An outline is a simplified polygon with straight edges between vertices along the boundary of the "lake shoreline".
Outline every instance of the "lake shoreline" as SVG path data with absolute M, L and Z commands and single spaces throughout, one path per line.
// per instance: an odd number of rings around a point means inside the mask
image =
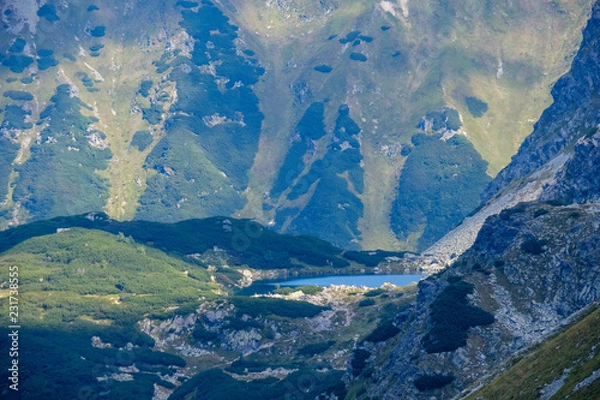
M 286 279 L 271 279 L 254 281 L 251 285 L 245 287 L 238 290 L 236 294 L 241 295 L 263 295 L 271 293 L 280 288 L 286 287 L 291 288 L 314 286 L 318 286 L 324 288 L 328 288 L 333 286 L 361 288 L 366 289 L 374 289 L 389 285 L 400 287 L 415 285 L 421 280 L 429 276 L 425 274 L 381 274 L 339 274 L 322 276 L 302 277 L 298 278 L 294 277 Z
M 244 275 L 248 277 L 250 281 L 278 280 L 283 279 L 297 278 L 298 279 L 322 276 L 345 275 L 404 275 L 415 274 L 430 275 L 429 271 L 415 265 L 399 264 L 394 265 L 387 265 L 375 267 L 356 266 L 352 266 L 344 268 L 322 267 L 306 267 L 294 269 L 261 270 L 249 269 L 245 269 Z

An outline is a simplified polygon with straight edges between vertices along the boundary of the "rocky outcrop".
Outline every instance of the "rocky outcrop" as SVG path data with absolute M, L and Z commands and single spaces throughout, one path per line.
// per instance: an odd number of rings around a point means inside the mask
M 488 219 L 473 246 L 449 269 L 422 282 L 417 302 L 412 313 L 396 321 L 404 330 L 404 335 L 392 352 L 388 362 L 375 376 L 378 382 L 371 390 L 371 394 L 387 399 L 451 398 L 481 378 L 504 368 L 506 363 L 514 354 L 547 337 L 579 311 L 600 298 L 600 206 L 595 204 L 564 206 L 552 206 L 545 203 L 531 203 L 520 205 Z M 474 286 L 473 293 L 468 296 L 469 303 L 494 314 L 495 323 L 474 327 L 469 330 L 466 345 L 452 351 L 428 353 L 422 343 L 435 325 L 431 317 L 432 305 L 450 283 L 459 279 Z M 415 385 L 415 380 L 424 376 L 454 376 L 453 382 L 439 389 L 419 391 Z M 447 315 L 455 319 L 459 315 Z
M 557 175 L 555 181 L 545 187 L 541 197 L 542 200 L 556 200 L 566 204 L 575 203 L 600 203 L 600 134 L 595 127 L 584 137 L 579 140 L 574 148 L 573 155 Z

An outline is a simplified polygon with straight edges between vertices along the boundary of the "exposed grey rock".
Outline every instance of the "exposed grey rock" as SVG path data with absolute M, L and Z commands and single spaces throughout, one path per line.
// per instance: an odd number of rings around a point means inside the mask
M 576 386 L 574 389 L 574 393 L 582 388 L 590 385 L 597 380 L 600 379 L 600 369 L 599 369 L 595 371 L 591 374 L 591 375 L 587 377 L 582 381 L 578 384 Z
M 564 370 L 561 376 L 554 381 L 548 384 L 541 389 L 539 400 L 550 400 L 562 387 L 564 385 L 565 381 L 569 375 L 571 368 L 567 368 L 569 369 Z
M 483 377 L 501 370 L 513 355 L 546 338 L 567 322 L 568 318 L 600 298 L 600 235 L 598 231 L 600 205 L 595 204 L 555 207 L 542 203 L 530 203 L 489 218 L 473 246 L 452 266 L 445 271 L 420 283 L 417 301 L 411 315 L 403 315 L 401 327 L 405 333 L 391 353 L 387 364 L 381 367 L 375 375 L 379 382 L 369 392 L 384 399 L 427 399 L 433 394 L 438 398 L 451 398 Z M 422 339 L 432 325 L 429 315 L 431 304 L 448 284 L 448 276 L 457 276 L 474 285 L 475 291 L 469 298 L 470 302 L 493 313 L 496 321 L 490 325 L 470 329 L 467 345 L 454 351 L 435 354 L 427 354 L 422 345 Z M 424 374 L 454 375 L 456 380 L 441 390 L 422 392 L 415 391 L 414 379 Z M 544 245 L 539 248 L 529 248 L 524 243 L 535 240 Z
M 247 331 L 241 330 L 228 332 L 225 336 L 221 347 L 225 349 L 239 352 L 243 354 L 248 354 L 257 351 L 261 344 L 262 337 L 258 331 L 253 327 L 251 330 Z
M 555 182 L 544 189 L 544 193 L 540 196 L 542 200 L 552 200 L 557 199 L 565 203 L 581 203 L 600 202 L 600 175 L 598 171 L 600 163 L 600 134 L 594 126 L 588 136 L 579 139 L 574 149 L 572 157 L 561 170 L 557 176 Z

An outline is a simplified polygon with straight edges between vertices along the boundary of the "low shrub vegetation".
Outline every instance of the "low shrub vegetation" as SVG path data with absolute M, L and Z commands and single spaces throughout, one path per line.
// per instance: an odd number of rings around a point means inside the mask
M 481 118 L 488 110 L 488 104 L 481 100 L 475 97 L 466 97 L 465 101 L 468 109 L 474 118 Z
M 369 59 L 364 54 L 360 53 L 352 52 L 350 55 L 350 59 L 355 61 L 364 62 L 365 62 Z
M 333 69 L 331 66 L 323 64 L 315 67 L 314 68 L 315 71 L 327 74 L 330 73 Z
M 290 398 L 315 398 L 321 393 L 339 382 L 344 372 L 338 371 L 333 371 L 322 374 L 308 367 L 301 367 L 296 371 L 281 380 L 275 378 L 257 379 L 247 382 L 237 380 L 220 370 L 214 369 L 203 372 L 186 381 L 170 396 L 170 400 L 238 400 L 242 398 L 246 400 L 282 400 Z M 307 377 L 311 378 L 309 387 L 305 386 Z M 317 375 L 319 379 L 311 379 Z
M 479 195 L 491 180 L 486 171 L 487 164 L 469 141 L 461 136 L 455 136 L 445 141 L 440 140 L 440 135 L 417 134 L 411 139 L 414 147 L 407 159 L 401 174 L 397 195 L 390 214 L 392 229 L 400 240 L 406 240 L 411 234 L 424 230 L 417 243 L 417 251 L 424 250 L 461 222 L 480 202 Z
M 384 321 L 372 332 L 364 339 L 364 341 L 373 343 L 377 343 L 385 341 L 397 335 L 401 330 L 395 326 L 391 321 Z
M 321 312 L 330 309 L 330 307 L 318 306 L 307 302 L 299 301 L 291 301 L 274 298 L 262 298 L 234 297 L 229 300 L 236 308 L 237 313 L 241 315 L 245 314 L 254 317 L 272 315 L 291 318 L 311 318 L 316 316 Z
M 366 307 L 371 306 L 376 304 L 375 300 L 371 299 L 362 299 L 358 304 L 359 307 Z
M 381 288 L 377 288 L 379 289 L 374 289 L 370 290 L 365 293 L 364 294 L 365 297 L 376 297 L 381 295 L 388 292 L 386 291 L 388 290 Z
M 421 392 L 436 389 L 441 388 L 451 383 L 455 380 L 455 377 L 451 375 L 424 375 L 417 378 L 414 382 L 415 387 Z
M 307 345 L 299 349 L 297 353 L 299 355 L 310 357 L 323 353 L 329 349 L 336 344 L 336 340 L 329 340 L 329 341 L 312 344 Z
M 153 137 L 150 131 L 146 130 L 138 131 L 134 134 L 131 142 L 131 146 L 137 147 L 139 151 L 144 151 L 153 141 Z
M 448 286 L 438 296 L 431 305 L 430 317 L 433 326 L 423 340 L 423 346 L 428 353 L 437 353 L 453 351 L 466 345 L 469 328 L 481 325 L 487 325 L 493 323 L 495 320 L 493 315 L 478 307 L 468 304 L 467 295 L 473 293 L 474 286 L 458 278 L 452 280 Z
M 526 253 L 534 255 L 541 255 L 544 251 L 544 246 L 547 242 L 543 240 L 540 240 L 534 237 L 528 237 L 522 242 L 521 246 L 521 250 Z
M 389 257 L 393 257 L 402 258 L 407 252 L 394 252 L 379 250 L 375 251 L 346 251 L 343 253 L 343 257 L 351 261 L 357 262 L 363 264 L 367 266 L 374 267 L 378 265 Z
M 11 90 L 10 90 L 5 92 L 4 91 L 3 96 L 6 97 L 13 99 L 11 100 L 20 101 L 30 101 L 34 99 L 34 96 L 30 93 L 25 91 Z
M 354 376 L 359 376 L 363 371 L 367 365 L 367 361 L 371 354 L 369 351 L 362 349 L 355 349 L 353 352 L 352 360 L 351 362 L 352 372 Z

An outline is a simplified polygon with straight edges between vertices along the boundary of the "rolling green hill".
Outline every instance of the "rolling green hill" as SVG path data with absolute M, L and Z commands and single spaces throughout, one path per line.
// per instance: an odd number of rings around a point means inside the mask
M 212 262 L 203 259 L 212 259 L 205 254 L 214 254 L 216 258 L 221 260 L 224 269 L 236 275 L 227 265 L 238 268 L 250 268 L 256 270 L 294 270 L 306 272 L 307 268 L 324 271 L 339 271 L 376 266 L 388 257 L 402 257 L 406 252 L 386 252 L 346 251 L 314 237 L 304 236 L 282 235 L 267 229 L 253 221 L 216 217 L 200 220 L 187 220 L 172 224 L 147 221 L 120 222 L 111 219 L 103 213 L 89 213 L 83 215 L 57 218 L 29 223 L 0 232 L 0 252 L 9 250 L 30 239 L 79 228 L 102 231 L 116 235 L 130 243 L 138 243 L 158 249 L 187 262 L 196 262 L 205 267 Z
M 316 262 L 315 268 L 327 269 L 324 257 L 341 257 L 341 250 L 317 239 L 283 236 L 273 232 L 244 231 L 251 243 L 243 250 L 231 235 L 243 235 L 238 229 L 247 225 L 247 221 L 212 219 L 174 224 L 111 221 L 99 214 L 94 218 L 66 217 L 26 224 L 0 233 L 0 268 L 10 273 L 0 278 L 0 307 L 18 306 L 14 314 L 3 313 L 0 319 L 0 348 L 17 351 L 18 369 L 18 397 L 5 385 L 0 388 L 1 397 L 22 399 L 95 397 L 99 398 L 152 399 L 158 392 L 175 399 L 188 397 L 234 399 L 241 392 L 251 390 L 258 396 L 284 399 L 290 388 L 318 395 L 322 392 L 344 393 L 345 388 L 339 384 L 349 353 L 345 350 L 355 337 L 370 338 L 379 319 L 389 318 L 413 298 L 414 288 L 386 288 L 371 292 L 363 288 L 329 289 L 310 287 L 274 291 L 274 297 L 261 298 L 232 295 L 231 285 L 240 283 L 243 275 L 236 270 L 249 266 L 277 268 L 285 265 L 264 265 L 265 260 L 277 261 Z M 351 252 L 347 257 L 373 265 L 381 256 L 398 254 L 366 254 Z M 6 383 L 12 373 L 6 367 L 0 375 Z M 307 376 L 315 378 L 315 384 L 304 388 Z M 187 258 L 188 251 L 205 252 Z
M 167 255 L 161 251 L 136 243 L 129 237 L 80 228 L 74 228 L 58 233 L 31 238 L 2 253 L 0 262 L 6 271 L 11 267 L 19 271 L 19 285 L 21 289 L 21 322 L 26 323 L 39 323 L 51 326 L 63 326 L 78 320 L 96 322 L 100 325 L 125 324 L 133 322 L 146 313 L 160 313 L 173 306 L 180 307 L 195 305 L 200 297 L 214 297 L 218 287 L 210 281 L 210 274 L 204 268 Z M 5 287 L 2 293 L 9 295 Z
M 171 354 L 149 350 L 155 344 L 153 339 L 140 331 L 137 322 L 145 316 L 154 316 L 165 319 L 171 317 L 175 311 L 195 310 L 200 299 L 215 298 L 219 290 L 205 269 L 169 256 L 158 250 L 135 243 L 132 239 L 99 231 L 75 228 L 70 230 L 29 239 L 0 254 L 0 265 L 3 270 L 12 271 L 11 284 L 4 278 L 0 295 L 0 304 L 8 310 L 9 304 L 17 304 L 17 313 L 10 318 L 6 312 L 2 317 L 2 349 L 10 349 L 12 338 L 7 335 L 15 331 L 5 327 L 17 325 L 20 390 L 18 398 L 76 398 L 83 393 L 100 393 L 106 390 L 106 382 L 98 378 L 122 373 L 124 368 L 133 368 L 136 372 L 131 380 L 111 383 L 111 394 L 123 398 L 152 395 L 155 382 L 167 387 L 173 386 L 155 373 L 160 370 L 165 377 L 173 374 L 172 366 L 185 367 L 184 359 Z M 10 374 L 6 368 L 2 374 L 5 382 Z M 3 387 L 3 395 L 8 395 L 8 388 Z

